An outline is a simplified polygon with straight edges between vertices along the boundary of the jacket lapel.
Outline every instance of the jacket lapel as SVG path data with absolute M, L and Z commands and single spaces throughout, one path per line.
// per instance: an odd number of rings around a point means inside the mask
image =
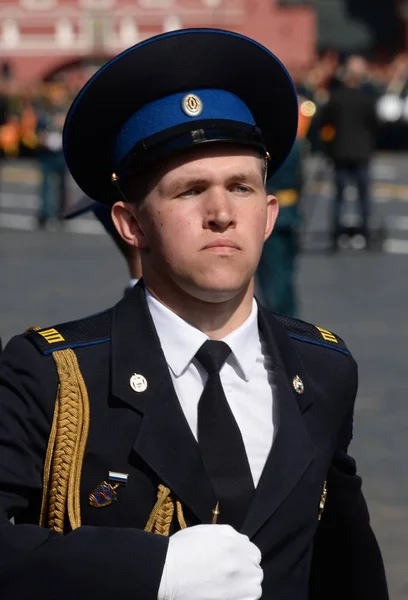
M 282 326 L 272 315 L 259 306 L 259 324 L 262 336 L 267 345 L 272 360 L 274 381 L 273 390 L 273 397 L 278 409 L 278 417 L 277 432 L 252 503 L 241 531 L 252 538 L 278 508 L 298 482 L 313 460 L 313 446 L 302 415 L 312 404 L 312 388 L 296 350 Z M 297 374 L 304 383 L 304 394 L 295 393 L 293 379 Z
M 115 307 L 112 332 L 112 391 L 114 396 L 127 404 L 133 409 L 143 414 L 143 419 L 134 444 L 134 450 L 144 461 L 187 507 L 192 510 L 201 522 L 210 522 L 216 502 L 210 483 L 205 473 L 196 441 L 186 420 L 173 387 L 167 364 L 146 302 L 143 286 L 138 285 Z M 131 388 L 130 379 L 134 374 L 142 375 L 148 384 L 144 391 L 136 392 Z

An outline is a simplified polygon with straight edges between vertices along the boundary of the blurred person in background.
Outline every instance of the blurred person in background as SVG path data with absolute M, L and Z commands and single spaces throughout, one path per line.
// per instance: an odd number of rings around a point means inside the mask
M 58 84 L 46 84 L 44 103 L 38 114 L 37 130 L 38 144 L 38 155 L 42 178 L 40 192 L 40 205 L 37 219 L 39 228 L 44 228 L 57 219 L 60 219 L 65 208 L 66 200 L 67 175 L 65 161 L 62 148 L 62 132 L 67 110 L 68 100 L 66 92 L 63 86 Z
M 297 89 L 299 96 L 314 103 L 315 111 L 318 115 L 329 99 L 330 93 L 338 87 L 339 77 L 339 60 L 338 53 L 334 51 L 329 50 L 323 53 L 307 71 L 302 79 L 297 82 Z M 319 126 L 319 119 L 315 118 L 309 123 L 307 136 L 310 146 L 312 152 L 320 152 L 322 144 L 320 137 Z
M 408 77 L 408 52 L 403 52 L 396 55 L 390 63 L 388 67 L 388 82 L 385 91 L 392 94 L 401 95 L 405 93 L 407 89 Z
M 92 201 L 87 196 L 83 196 L 64 216 L 68 220 L 81 216 L 88 212 L 92 212 L 113 241 L 123 257 L 125 259 L 129 275 L 129 281 L 124 290 L 125 294 L 133 288 L 142 276 L 140 253 L 137 247 L 126 244 L 116 229 L 113 222 L 110 208 L 102 203 Z
M 0 127 L 4 126 L 7 121 L 8 113 L 8 102 L 7 97 L 3 90 L 3 86 L 1 81 L 0 83 Z
M 279 204 L 279 214 L 272 235 L 266 240 L 256 274 L 256 295 L 260 302 L 270 310 L 294 317 L 298 315 L 298 309 L 295 285 L 296 262 L 298 251 L 298 233 L 300 221 L 299 201 L 302 183 L 301 153 L 300 142 L 297 139 L 291 151 L 283 166 L 266 182 L 267 193 L 277 196 Z
M 363 245 L 369 248 L 370 238 L 369 220 L 371 211 L 370 200 L 370 176 L 369 171 L 371 158 L 375 149 L 377 129 L 376 103 L 374 94 L 365 87 L 367 72 L 367 62 L 360 56 L 351 56 L 345 64 L 343 85 L 334 91 L 321 113 L 320 125 L 327 141 L 326 150 L 333 163 L 336 192 L 334 196 L 331 223 L 331 249 L 334 251 L 338 249 L 339 238 L 342 233 L 341 220 L 341 215 L 344 202 L 344 192 L 347 184 L 351 182 L 357 186 L 361 225 L 359 230 L 363 238 Z
M 266 183 L 267 192 L 276 196 L 279 203 L 279 214 L 272 234 L 265 243 L 259 264 L 256 272 L 255 283 L 256 296 L 263 305 L 270 310 L 293 317 L 298 317 L 298 305 L 296 289 L 296 276 L 297 258 L 299 250 L 299 235 L 301 219 L 300 201 L 304 180 L 304 171 L 303 167 L 306 156 L 310 150 L 310 145 L 307 138 L 316 110 L 316 104 L 306 97 L 298 95 L 299 111 L 297 138 L 290 153 L 282 166 Z
M 0 159 L 1 159 L 8 155 L 8 147 L 14 147 L 16 142 L 16 136 L 14 135 L 14 128 L 8 126 L 10 114 L 9 98 L 7 91 L 7 84 L 3 76 L 0 80 Z
M 39 81 L 30 85 L 25 85 L 21 91 L 19 96 L 18 109 L 20 120 L 20 133 L 19 156 L 26 158 L 37 158 L 39 142 L 37 131 L 41 112 L 43 106 L 42 91 L 42 85 Z
M 333 89 L 338 86 L 339 57 L 337 52 L 332 50 L 328 50 L 320 56 L 308 71 L 303 79 L 297 87 L 299 94 L 305 98 L 312 100 L 318 105 L 322 105 L 326 103 L 329 97 L 329 92 Z

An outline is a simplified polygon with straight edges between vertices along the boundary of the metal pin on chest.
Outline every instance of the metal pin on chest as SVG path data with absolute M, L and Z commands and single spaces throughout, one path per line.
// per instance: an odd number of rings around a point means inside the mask
M 126 486 L 128 478 L 128 474 L 113 471 L 109 471 L 108 481 L 103 481 L 93 490 L 89 496 L 89 503 L 91 507 L 98 508 L 109 506 L 112 502 L 117 500 L 117 489 L 121 486 Z
M 293 379 L 293 385 L 295 392 L 297 392 L 299 394 L 303 394 L 305 389 L 304 386 L 304 384 L 300 377 L 297 374 Z
M 146 378 L 143 375 L 135 373 L 131 376 L 129 383 L 133 391 L 138 392 L 138 393 L 143 392 L 147 389 L 148 385 Z

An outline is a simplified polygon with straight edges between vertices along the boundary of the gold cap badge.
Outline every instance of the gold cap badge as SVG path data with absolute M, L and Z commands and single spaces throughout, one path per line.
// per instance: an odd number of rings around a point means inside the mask
M 146 390 L 148 385 L 146 379 L 143 375 L 134 373 L 130 379 L 130 385 L 132 389 L 136 392 L 142 392 Z
M 303 394 L 304 390 L 304 386 L 303 382 L 299 376 L 297 374 L 293 379 L 293 386 L 295 391 L 299 394 Z
M 191 117 L 195 117 L 201 114 L 203 108 L 203 104 L 200 98 L 196 95 L 191 93 L 184 96 L 181 106 L 185 114 Z

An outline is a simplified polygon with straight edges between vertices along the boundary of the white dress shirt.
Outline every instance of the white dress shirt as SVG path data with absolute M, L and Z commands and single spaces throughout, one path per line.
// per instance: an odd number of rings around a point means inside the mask
M 227 400 L 241 432 L 255 486 L 257 486 L 274 438 L 275 423 L 271 380 L 270 360 L 264 350 L 259 333 L 257 316 L 258 308 L 254 299 L 250 316 L 240 327 L 222 339 L 231 349 L 231 353 L 220 372 L 220 377 Z M 165 356 L 176 393 L 187 421 L 197 440 L 197 421 L 198 403 L 207 378 L 207 373 L 200 363 L 195 359 L 195 355 L 208 336 L 182 319 L 162 304 L 146 290 L 147 303 Z

